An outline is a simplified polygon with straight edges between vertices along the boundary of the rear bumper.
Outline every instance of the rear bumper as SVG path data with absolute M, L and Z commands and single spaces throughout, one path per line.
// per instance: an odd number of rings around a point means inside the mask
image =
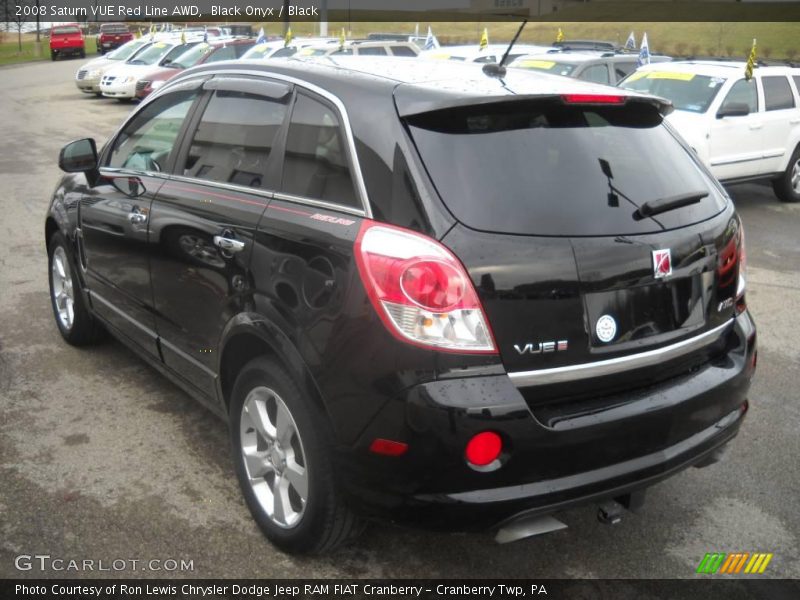
M 746 311 L 730 327 L 727 353 L 694 372 L 645 389 L 625 393 L 624 401 L 591 414 L 581 413 L 548 427 L 536 418 L 507 375 L 445 379 L 414 386 L 386 405 L 364 432 L 355 447 L 342 453 L 341 466 L 349 495 L 362 512 L 435 527 L 470 529 L 488 527 L 519 513 L 545 514 L 576 505 L 616 497 L 651 485 L 705 459 L 737 434 L 745 414 L 756 349 L 755 326 Z M 467 465 L 463 457 L 467 441 L 479 431 L 493 430 L 502 436 L 505 450 L 500 469 L 480 473 Z M 369 445 L 376 437 L 408 442 L 408 452 L 399 458 L 369 454 Z

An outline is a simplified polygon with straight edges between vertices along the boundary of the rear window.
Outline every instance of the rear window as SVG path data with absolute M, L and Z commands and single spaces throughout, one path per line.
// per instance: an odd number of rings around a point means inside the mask
M 128 33 L 129 31 L 128 27 L 124 25 L 118 24 L 105 24 L 100 26 L 101 33 Z
M 669 71 L 639 71 L 634 73 L 619 85 L 624 88 L 656 95 L 670 100 L 676 109 L 699 113 L 705 113 L 727 79 L 720 77 L 716 77 Z
M 53 29 L 51 35 L 55 36 L 62 35 L 69 35 L 80 34 L 81 30 L 77 27 L 59 27 Z
M 638 101 L 623 107 L 565 105 L 560 99 L 510 102 L 437 111 L 409 118 L 408 122 L 414 140 L 439 194 L 457 219 L 473 229 L 518 234 L 557 235 L 619 235 L 641 233 L 686 225 L 713 216 L 723 207 L 711 183 L 665 126 L 655 107 Z M 643 202 L 704 190 L 710 194 L 698 203 L 639 221 L 632 215 Z

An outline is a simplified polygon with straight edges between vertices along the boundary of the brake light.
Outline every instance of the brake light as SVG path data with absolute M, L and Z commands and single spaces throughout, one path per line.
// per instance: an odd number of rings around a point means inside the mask
M 365 220 L 355 243 L 355 255 L 360 276 L 373 306 L 389 331 L 400 340 L 430 349 L 460 353 L 493 354 L 497 352 L 489 326 L 476 292 L 468 275 L 458 259 L 443 245 L 424 235 L 401 228 Z
M 623 95 L 611 94 L 566 94 L 561 96 L 564 103 L 569 104 L 605 104 L 620 105 L 626 103 L 627 97 Z
M 745 236 L 744 228 L 740 220 L 739 224 L 738 243 L 738 260 L 739 268 L 736 295 L 736 314 L 743 312 L 746 308 L 745 294 L 746 288 L 746 259 Z

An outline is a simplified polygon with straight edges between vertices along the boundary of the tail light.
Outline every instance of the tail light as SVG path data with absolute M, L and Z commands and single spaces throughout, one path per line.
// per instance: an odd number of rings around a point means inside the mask
M 625 103 L 627 99 L 626 96 L 617 94 L 591 94 L 580 93 L 576 94 L 566 94 L 561 96 L 563 102 L 567 104 L 603 104 L 620 105 Z
M 473 285 L 463 266 L 449 250 L 433 239 L 409 230 L 365 220 L 355 243 L 356 260 L 361 278 L 372 304 L 389 331 L 400 340 L 430 349 L 459 353 L 496 354 L 497 350 L 485 315 Z
M 739 225 L 738 242 L 738 277 L 735 301 L 737 314 L 743 312 L 746 308 L 745 294 L 746 286 L 746 259 L 745 236 L 744 228 L 740 221 Z

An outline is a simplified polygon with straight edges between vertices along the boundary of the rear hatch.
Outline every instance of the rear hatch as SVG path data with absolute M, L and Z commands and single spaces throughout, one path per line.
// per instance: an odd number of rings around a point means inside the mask
M 503 363 L 532 406 L 542 408 L 538 416 L 545 419 L 549 404 L 600 398 L 690 372 L 724 351 L 724 332 L 734 313 L 733 299 L 736 292 L 739 222 L 721 189 L 664 126 L 657 106 L 641 99 L 575 97 L 570 101 L 563 97 L 531 98 L 441 109 L 405 117 L 405 122 L 439 195 L 459 223 L 442 240 L 464 262 L 482 299 Z
M 50 44 L 51 48 L 61 49 L 62 48 L 74 48 L 83 46 L 83 36 L 81 30 L 76 27 L 66 27 L 62 28 L 57 28 L 52 30 Z

